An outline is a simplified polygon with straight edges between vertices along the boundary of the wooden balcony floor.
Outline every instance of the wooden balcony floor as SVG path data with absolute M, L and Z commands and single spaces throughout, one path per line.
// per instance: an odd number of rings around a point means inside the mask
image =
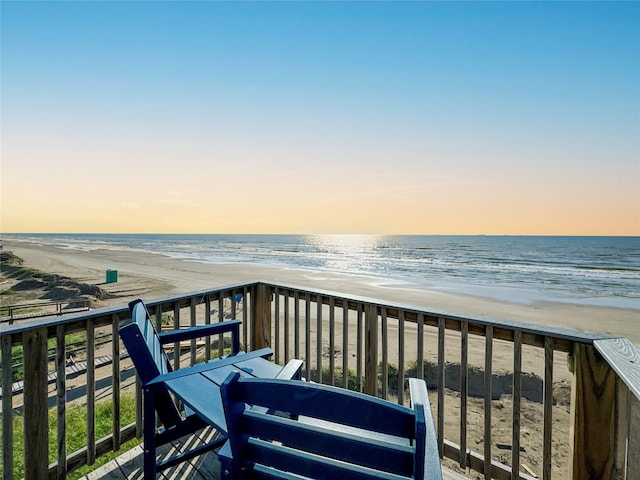
M 114 460 L 98 468 L 79 480 L 143 480 L 143 449 L 141 445 L 124 453 Z M 170 480 L 217 480 L 221 479 L 220 466 L 215 452 L 209 452 L 182 464 L 164 471 L 157 475 L 157 479 Z M 199 437 L 184 437 L 182 442 L 177 442 L 159 449 L 158 456 L 162 458 L 168 458 L 178 451 L 191 448 L 200 444 L 203 439 L 213 439 L 216 433 L 213 429 L 199 433 Z M 470 478 L 444 468 L 443 473 L 444 480 L 466 480 Z
M 110 480 L 137 479 L 143 480 L 143 447 L 140 445 L 120 455 L 114 460 L 100 467 L 84 477 L 80 480 L 91 480 L 106 479 Z M 157 479 L 177 480 L 182 479 L 207 480 L 216 480 L 221 478 L 220 471 L 220 465 L 215 452 L 210 452 L 194 458 L 175 467 L 167 469 L 157 475 Z M 215 438 L 219 435 L 214 428 L 207 428 L 194 435 L 184 437 L 177 441 L 159 448 L 157 454 L 159 459 L 167 459 L 179 452 L 189 450 Z

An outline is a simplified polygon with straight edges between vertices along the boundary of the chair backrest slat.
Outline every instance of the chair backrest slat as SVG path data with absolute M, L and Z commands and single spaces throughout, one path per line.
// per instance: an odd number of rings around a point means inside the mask
M 140 299 L 130 303 L 130 308 L 132 312 L 132 322 L 119 329 L 119 334 L 135 367 L 143 386 L 160 375 L 171 371 L 169 360 L 164 351 L 145 305 Z M 167 428 L 176 425 L 181 422 L 181 417 L 175 404 L 168 392 L 160 389 L 155 392 L 156 411 L 162 423 Z
M 285 411 L 294 415 L 300 415 L 361 429 L 375 428 L 377 432 L 392 436 L 412 439 L 415 433 L 414 414 L 411 409 L 374 397 L 343 389 L 305 382 L 280 381 L 265 379 L 244 379 L 233 388 L 233 400 L 277 410 Z
M 244 412 L 244 416 L 242 421 L 244 433 L 250 436 L 266 438 L 280 442 L 285 445 L 305 445 L 308 452 L 320 454 L 338 460 L 352 463 L 375 469 L 400 473 L 405 476 L 411 476 L 413 472 L 413 464 L 414 452 L 408 441 L 402 444 L 398 438 L 396 442 L 386 440 L 371 426 L 366 430 L 354 433 L 354 429 L 344 429 L 338 424 L 323 424 L 317 425 L 309 418 L 298 421 L 266 413 L 257 413 L 249 409 Z
M 245 452 L 253 462 L 263 465 L 267 465 L 282 472 L 292 472 L 298 475 L 316 480 L 346 479 L 351 480 L 369 480 L 373 478 L 387 480 L 407 480 L 407 477 L 383 471 L 370 469 L 361 465 L 339 461 L 334 459 L 307 452 L 303 450 L 295 449 L 258 439 L 250 438 Z

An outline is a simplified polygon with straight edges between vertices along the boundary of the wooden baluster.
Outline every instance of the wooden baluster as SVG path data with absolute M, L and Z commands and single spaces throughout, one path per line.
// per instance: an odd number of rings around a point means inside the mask
M 317 307 L 316 330 L 316 359 L 317 379 L 318 383 L 322 383 L 322 333 L 323 328 L 322 319 L 322 311 L 323 301 L 321 295 L 317 295 Z
M 444 452 L 444 401 L 445 379 L 445 319 L 439 316 L 438 321 L 438 414 L 438 429 L 437 433 L 438 437 L 438 447 L 440 456 L 442 459 Z
M 362 365 L 363 351 L 362 328 L 362 320 L 363 312 L 362 305 L 358 303 L 357 310 L 357 324 L 356 328 L 357 330 L 356 335 L 357 339 L 356 348 L 357 352 L 356 365 L 357 385 L 358 391 L 363 392 L 363 376 Z
M 205 298 L 205 322 L 204 320 L 205 325 L 211 325 L 211 299 L 208 293 Z M 208 334 L 205 339 L 205 360 L 208 361 L 211 359 L 211 338 Z
M 329 303 L 329 361 L 330 385 L 335 386 L 335 298 L 330 296 Z
M 180 346 L 179 342 L 174 342 L 174 347 L 173 356 L 174 354 L 173 363 L 173 369 L 177 371 L 180 367 Z M 179 301 L 174 301 L 174 322 L 173 329 L 180 329 L 180 312 Z
M 4 468 L 3 471 L 3 480 L 13 480 L 13 433 L 12 380 L 13 371 L 11 349 L 12 351 L 11 335 L 2 336 L 1 346 L 2 354 L 2 376 L 1 383 L 3 396 L 2 394 L 2 459 Z
M 484 473 L 485 479 L 489 480 L 491 476 L 492 446 L 491 423 L 492 425 L 492 371 L 493 331 L 493 327 L 489 325 L 485 330 L 485 366 L 484 389 Z
M 286 364 L 290 359 L 290 330 L 289 305 L 290 299 L 288 290 L 285 290 L 284 293 L 284 363 Z
M 243 304 L 243 320 L 242 327 L 245 349 L 248 344 L 248 329 L 252 322 L 249 320 L 248 295 L 249 290 L 246 287 L 243 291 L 243 295 L 244 295 L 242 300 Z M 256 292 L 257 288 L 253 288 L 251 296 L 251 314 L 255 311 L 256 296 Z
M 218 293 L 218 322 L 224 322 L 224 297 L 222 293 Z M 218 357 L 222 357 L 224 354 L 224 338 L 223 334 L 218 334 Z M 244 351 L 248 349 L 247 345 L 245 340 L 242 348 Z M 243 331 L 246 331 L 246 325 L 242 324 Z
M 300 303 L 299 292 L 296 290 L 294 293 L 294 358 L 300 359 Z M 308 373 L 306 373 L 307 381 L 309 378 Z
M 387 311 L 386 307 L 381 307 L 382 340 L 382 398 L 387 399 L 389 395 L 388 386 L 388 372 L 389 374 L 388 365 L 388 324 Z
M 196 301 L 195 297 L 191 297 L 189 304 L 189 327 L 196 327 Z M 189 365 L 192 366 L 196 364 L 196 339 L 192 338 L 190 342 L 189 349 Z
M 307 379 L 311 379 L 311 329 L 310 306 L 310 297 L 308 293 L 305 293 L 305 364 Z
M 86 328 L 86 355 L 87 369 L 86 373 L 87 385 L 87 463 L 92 466 L 95 462 L 96 456 L 95 403 L 95 333 L 94 319 L 88 318 Z
M 118 314 L 113 314 L 112 317 L 112 394 L 113 403 L 112 424 L 113 437 L 112 446 L 114 451 L 119 450 L 121 442 L 120 434 L 121 432 L 121 402 L 120 387 L 121 383 L 120 378 L 120 345 L 118 333 L 120 323 Z
M 512 479 L 518 479 L 520 470 L 520 431 L 521 409 L 521 368 L 522 346 L 522 331 L 514 331 L 514 351 L 513 360 L 514 364 L 513 373 L 512 402 L 513 406 L 512 417 Z
M 196 300 L 194 296 L 190 300 L 190 327 L 194 327 L 196 324 Z M 196 347 L 197 349 L 196 338 L 190 340 L 190 364 L 191 366 L 195 365 L 197 360 L 196 355 Z
M 468 415 L 467 411 L 468 403 L 468 322 L 461 322 L 461 352 L 460 375 L 460 412 L 460 453 L 459 464 L 464 470 L 467 466 L 467 431 Z
M 417 318 L 417 370 L 416 374 L 418 379 L 424 379 L 424 316 L 422 313 L 418 313 Z
M 161 305 L 156 305 L 155 310 L 155 327 L 157 332 L 160 333 L 162 332 L 162 310 Z
M 554 343 L 552 337 L 545 337 L 544 344 L 545 365 L 544 380 L 543 418 L 543 463 L 542 467 L 543 475 L 543 480 L 551 480 L 552 453 L 553 407 L 553 381 Z
M 280 336 L 280 325 L 281 321 L 280 316 L 280 295 L 278 287 L 273 289 L 274 302 L 274 306 L 275 338 L 273 343 L 274 347 L 275 361 L 276 364 L 280 364 L 280 343 L 281 345 Z
M 349 367 L 349 362 L 348 364 L 349 356 L 348 340 L 349 336 L 349 315 L 348 302 L 345 298 L 343 301 L 343 343 L 342 347 L 343 363 L 343 387 L 348 389 L 349 385 L 348 381 L 349 377 L 348 373 Z
M 57 411 L 57 478 L 65 478 L 67 466 L 66 455 L 66 381 L 65 328 L 62 324 L 56 327 L 56 389 Z
M 377 373 L 378 351 L 378 319 L 377 306 L 373 304 L 366 304 L 365 307 L 365 392 L 370 395 L 377 396 Z
M 398 356 L 398 402 L 400 405 L 404 405 L 404 374 L 405 352 L 405 311 L 400 309 L 398 317 L 398 349 L 399 347 Z

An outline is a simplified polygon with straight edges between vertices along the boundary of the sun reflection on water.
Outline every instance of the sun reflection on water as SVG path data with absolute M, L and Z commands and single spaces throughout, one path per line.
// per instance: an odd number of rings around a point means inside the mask
M 374 261 L 379 254 L 377 250 L 385 244 L 385 237 L 381 235 L 367 234 L 326 234 L 313 236 L 310 239 L 325 258 L 325 268 L 335 271 L 357 271 L 366 270 L 366 267 Z

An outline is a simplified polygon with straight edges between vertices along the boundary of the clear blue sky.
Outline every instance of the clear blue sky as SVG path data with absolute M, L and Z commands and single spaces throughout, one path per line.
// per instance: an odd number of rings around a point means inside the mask
M 260 2 L 1 2 L 2 184 L 1 231 L 281 233 L 357 233 L 640 234 L 640 3 L 636 2 Z

